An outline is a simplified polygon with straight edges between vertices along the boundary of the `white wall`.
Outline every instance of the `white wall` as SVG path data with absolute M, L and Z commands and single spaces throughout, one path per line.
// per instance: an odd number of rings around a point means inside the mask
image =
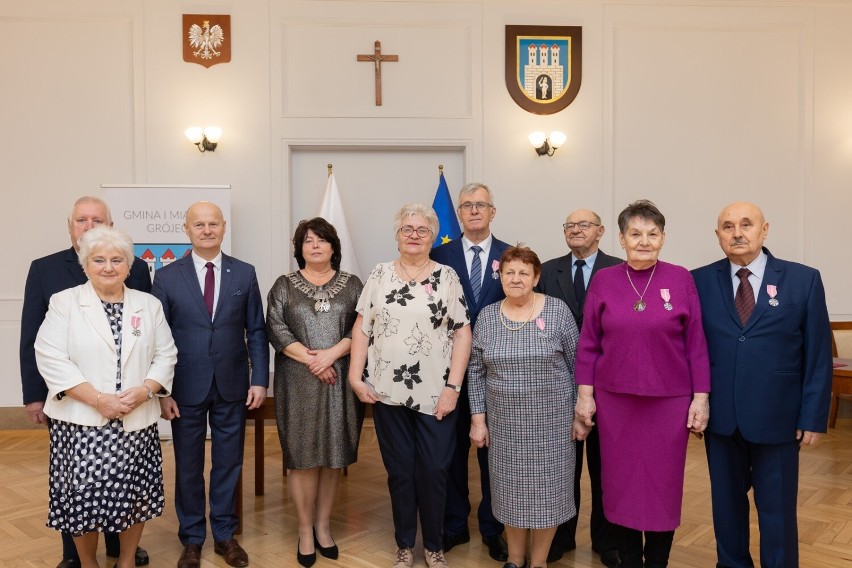
M 665 259 L 694 267 L 721 256 L 712 233 L 717 212 L 729 200 L 748 199 L 763 205 L 771 225 L 768 244 L 775 255 L 821 268 L 833 317 L 852 320 L 852 259 L 846 244 L 852 170 L 852 1 L 565 1 L 521 2 L 504 0 L 399 2 L 252 0 L 214 2 L 151 0 L 0 0 L 0 126 L 0 182 L 9 212 L 1 229 L 9 267 L 0 292 L 0 407 L 20 404 L 17 350 L 23 285 L 30 260 L 69 245 L 63 222 L 72 201 L 81 194 L 97 193 L 100 183 L 231 184 L 233 216 L 229 221 L 235 255 L 256 265 L 263 289 L 288 267 L 293 223 L 313 212 L 325 183 L 325 163 L 333 162 L 363 267 L 394 254 L 389 213 L 404 202 L 432 199 L 438 163 L 443 163 L 453 193 L 466 181 L 484 180 L 496 193 L 495 233 L 506 241 L 526 241 L 545 259 L 565 252 L 560 225 L 569 210 L 585 206 L 599 211 L 609 226 L 603 248 L 616 252 L 614 217 L 627 202 L 644 196 L 655 200 L 668 218 Z M 504 26 L 508 24 L 583 25 L 583 81 L 577 100 L 557 115 L 537 116 L 522 110 L 509 98 L 504 81 Z M 205 68 L 181 61 L 181 13 L 231 13 L 233 46 L 232 63 Z M 354 61 L 357 53 L 370 53 L 375 39 L 401 60 L 383 65 L 383 107 L 374 106 L 372 66 Z M 187 125 L 222 125 L 225 135 L 215 153 L 200 154 L 182 136 Z M 538 158 L 525 140 L 530 131 L 565 130 L 569 141 L 551 158 Z

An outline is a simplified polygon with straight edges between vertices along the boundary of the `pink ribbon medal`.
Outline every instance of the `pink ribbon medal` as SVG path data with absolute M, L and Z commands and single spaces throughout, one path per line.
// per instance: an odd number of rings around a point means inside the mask
M 137 315 L 133 315 L 130 321 L 132 329 L 133 327 L 132 334 L 137 337 L 140 336 L 141 332 L 139 328 L 141 324 L 141 317 Z
M 776 298 L 777 294 L 777 287 L 774 285 L 770 285 L 768 284 L 766 288 L 769 296 L 770 296 L 769 305 L 773 307 L 778 307 L 779 303 L 778 299 Z
M 543 318 L 539 317 L 535 319 L 535 324 L 539 331 L 539 336 L 543 338 L 546 338 L 547 336 L 545 332 L 545 322 Z
M 670 311 L 674 308 L 670 302 L 671 298 L 670 289 L 660 289 L 661 296 L 664 301 L 664 306 L 665 310 Z
M 427 294 L 430 298 L 433 296 L 433 288 L 431 282 L 428 282 L 424 287 Z
M 492 279 L 498 279 L 499 277 L 500 262 L 496 259 L 492 261 Z

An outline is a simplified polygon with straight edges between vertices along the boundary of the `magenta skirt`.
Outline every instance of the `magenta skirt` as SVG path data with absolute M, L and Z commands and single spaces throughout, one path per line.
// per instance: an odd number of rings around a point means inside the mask
M 692 396 L 666 397 L 645 396 L 617 393 L 596 389 L 594 393 L 597 408 L 595 420 L 600 435 L 603 501 L 605 515 L 610 522 L 640 531 L 673 531 L 680 525 L 686 452 L 689 432 L 686 426 Z

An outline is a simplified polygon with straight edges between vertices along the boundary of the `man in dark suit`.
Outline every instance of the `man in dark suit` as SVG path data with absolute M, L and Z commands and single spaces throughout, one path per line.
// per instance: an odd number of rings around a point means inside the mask
M 749 489 L 753 489 L 760 530 L 760 563 L 763 568 L 793 568 L 799 565 L 796 509 L 800 448 L 817 443 L 819 433 L 826 431 L 830 397 L 832 366 L 830 328 L 824 290 L 818 270 L 775 258 L 763 245 L 769 229 L 761 209 L 750 203 L 735 203 L 725 208 L 718 218 L 716 234 L 727 258 L 692 271 L 700 298 L 711 366 L 710 420 L 705 436 L 710 478 L 718 568 L 750 568 L 754 566 L 749 550 Z
M 620 264 L 623 260 L 608 255 L 599 250 L 599 243 L 606 230 L 599 216 L 593 211 L 581 209 L 570 213 L 563 225 L 565 239 L 571 253 L 548 261 L 542 265 L 541 277 L 537 289 L 541 292 L 562 300 L 569 306 L 579 330 L 582 326 L 585 294 L 591 280 L 600 269 Z M 612 527 L 605 517 L 602 502 L 600 442 L 597 429 L 593 428 L 585 441 L 576 440 L 576 463 L 574 481 L 574 499 L 579 514 L 580 496 L 580 483 L 583 461 L 583 449 L 585 445 L 592 495 L 592 505 L 590 525 L 592 548 L 601 555 L 602 562 L 609 567 L 619 566 L 619 557 L 612 534 Z M 560 559 L 565 552 L 576 548 L 576 532 L 578 515 L 558 527 L 553 539 L 547 561 L 554 562 Z
M 46 424 L 47 419 L 43 412 L 48 389 L 36 365 L 34 346 L 37 333 L 47 313 L 50 298 L 53 294 L 85 283 L 87 278 L 78 260 L 78 241 L 84 232 L 99 225 L 113 226 L 110 210 L 105 202 L 95 197 L 85 196 L 78 199 L 72 207 L 68 220 L 68 228 L 72 247 L 33 261 L 30 267 L 26 282 L 21 320 L 20 365 L 23 390 L 23 401 L 30 420 L 37 424 Z M 128 287 L 147 292 L 151 291 L 151 279 L 145 262 L 136 257 L 126 283 Z M 56 568 L 79 568 L 81 564 L 72 536 L 62 532 L 63 546 L 63 558 Z M 108 556 L 118 557 L 120 549 L 118 535 L 107 532 L 105 539 Z M 136 566 L 146 565 L 150 562 L 146 551 L 140 548 L 136 552 Z
M 222 253 L 221 248 L 226 226 L 221 209 L 211 202 L 197 202 L 187 210 L 184 228 L 192 244 L 192 253 L 156 272 L 152 293 L 160 299 L 178 349 L 178 357 L 171 397 L 161 398 L 163 417 L 172 421 L 176 472 L 175 505 L 179 523 L 179 536 L 184 549 L 177 564 L 178 568 L 198 568 L 206 531 L 204 472 L 206 438 L 208 421 L 210 426 L 212 465 L 210 473 L 209 516 L 215 551 L 231 566 L 248 566 L 248 555 L 233 536 L 239 524 L 235 509 L 237 484 L 242 469 L 246 411 L 263 405 L 268 387 L 269 357 L 262 302 L 254 267 Z
M 499 275 L 499 257 L 509 245 L 492 236 L 489 225 L 496 215 L 491 189 L 480 183 L 469 183 L 462 188 L 459 195 L 458 215 L 463 227 L 463 236 L 433 249 L 430 256 L 435 261 L 453 268 L 460 278 L 469 310 L 472 328 L 474 328 L 478 314 L 483 307 L 504 298 Z M 457 442 L 449 473 L 444 523 L 444 552 L 471 540 L 467 520 L 471 509 L 468 486 L 468 462 L 470 446 L 470 410 L 465 379 L 458 401 Z M 479 448 L 477 454 L 481 475 L 482 498 L 478 511 L 479 530 L 492 558 L 504 563 L 508 557 L 507 545 L 502 535 L 504 527 L 494 516 L 492 510 L 487 448 Z

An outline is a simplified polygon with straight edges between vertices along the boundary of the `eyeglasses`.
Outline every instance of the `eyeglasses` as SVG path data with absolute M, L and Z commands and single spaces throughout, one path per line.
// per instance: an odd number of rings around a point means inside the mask
M 602 224 L 588 221 L 582 221 L 580 222 L 569 222 L 562 225 L 565 230 L 571 230 L 575 228 L 579 228 L 581 230 L 587 230 L 594 226 L 599 226 Z
M 414 227 L 409 225 L 405 225 L 400 228 L 399 231 L 404 236 L 408 237 L 415 233 L 421 238 L 425 238 L 431 233 L 432 233 L 431 229 L 422 226 L 415 229 Z
M 459 205 L 459 209 L 463 209 L 467 212 L 471 212 L 475 208 L 477 211 L 482 212 L 489 208 L 494 206 L 492 204 L 485 202 L 466 202 Z

